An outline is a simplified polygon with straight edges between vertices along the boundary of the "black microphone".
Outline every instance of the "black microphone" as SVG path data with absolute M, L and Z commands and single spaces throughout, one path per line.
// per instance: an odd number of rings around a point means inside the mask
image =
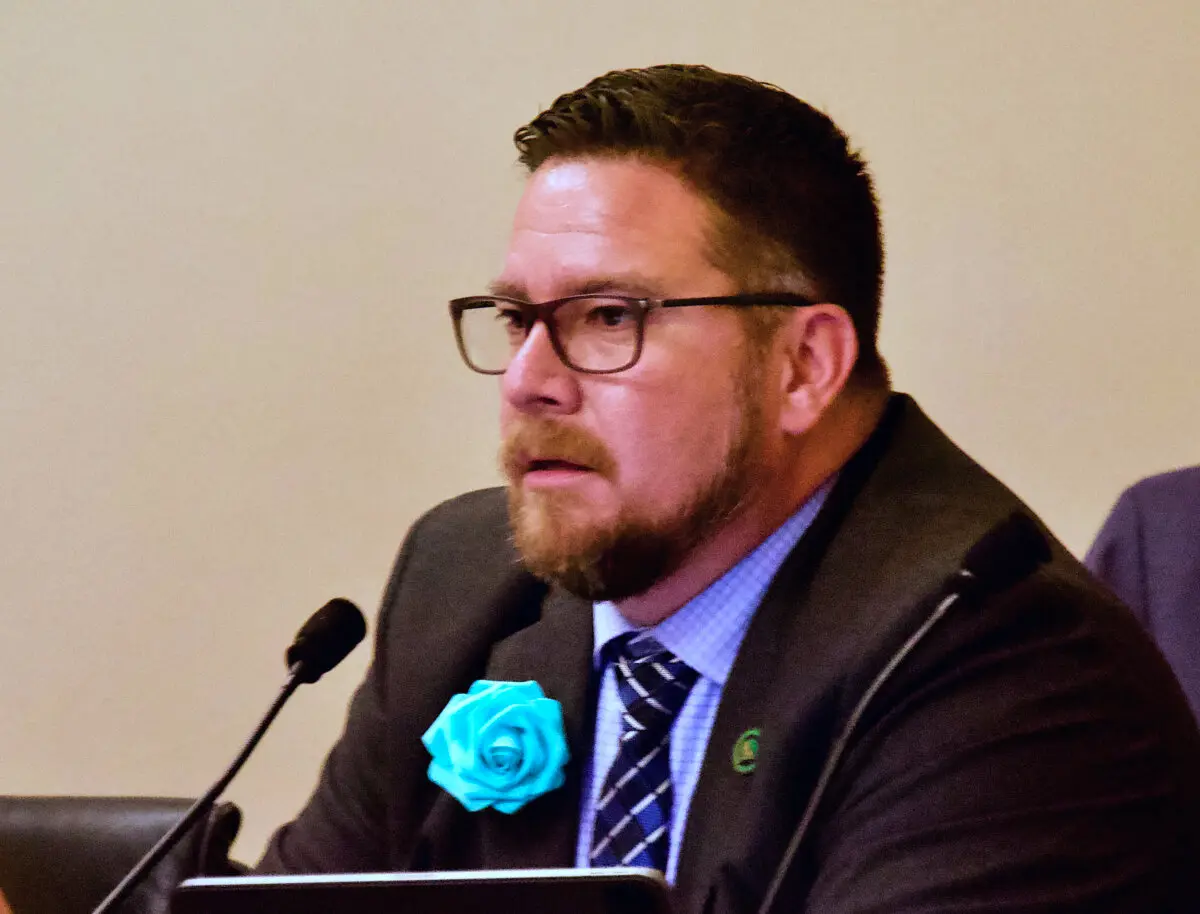
M 366 624 L 363 616 L 355 604 L 343 598 L 335 598 L 312 615 L 299 630 L 286 654 L 286 660 L 291 672 L 302 683 L 315 683 L 327 672 L 337 666 L 366 635 Z
M 994 526 L 969 549 L 955 578 L 962 582 L 963 596 L 977 589 L 981 594 L 1001 592 L 1028 576 L 1051 558 L 1050 548 L 1045 535 L 1029 515 L 1023 512 L 1014 512 L 1008 518 Z
M 365 636 L 366 624 L 361 611 L 348 599 L 334 598 L 313 614 L 300 630 L 286 653 L 289 673 L 281 691 L 233 762 L 211 788 L 191 806 L 179 822 L 159 840 L 94 910 L 92 914 L 106 914 L 123 901 L 179 841 L 186 832 L 212 805 L 242 767 L 286 702 L 301 684 L 315 682 L 344 659 Z
M 930 596 L 937 603 L 927 618 L 892 656 L 868 687 L 850 715 L 841 733 L 832 748 L 797 827 L 758 909 L 758 914 L 769 914 L 790 867 L 811 825 L 824 794 L 858 724 L 875 695 L 912 651 L 955 604 L 964 600 L 972 601 L 1004 591 L 1030 575 L 1051 558 L 1050 548 L 1045 536 L 1034 520 L 1026 513 L 1017 511 L 991 528 L 967 551 L 961 564 Z

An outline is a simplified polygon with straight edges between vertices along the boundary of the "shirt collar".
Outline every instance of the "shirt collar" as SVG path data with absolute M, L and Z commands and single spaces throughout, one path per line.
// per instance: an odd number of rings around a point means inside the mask
M 799 509 L 759 545 L 707 588 L 662 622 L 649 628 L 661 644 L 706 678 L 724 685 L 749 624 L 771 581 L 786 557 L 803 536 L 824 503 L 837 475 L 822 484 Z M 593 603 L 594 667 L 600 669 L 602 650 L 609 641 L 625 633 L 642 630 L 629 622 L 609 600 Z

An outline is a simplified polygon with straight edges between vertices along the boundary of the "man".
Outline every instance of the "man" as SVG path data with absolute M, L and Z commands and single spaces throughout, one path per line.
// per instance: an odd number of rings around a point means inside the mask
M 1190 467 L 1145 478 L 1121 493 L 1085 559 L 1085 564 L 1125 602 L 1157 643 L 1179 679 L 1195 714 L 1200 718 L 1200 467 Z
M 971 544 L 1021 504 L 944 437 L 908 397 L 891 394 L 876 341 L 883 258 L 876 199 L 864 164 L 829 118 L 775 87 L 693 66 L 613 72 L 564 97 L 515 135 L 528 176 L 503 268 L 489 295 L 452 303 L 461 354 L 473 369 L 500 375 L 503 490 L 472 493 L 434 509 L 409 532 L 383 602 L 374 661 L 308 807 L 273 838 L 261 868 L 282 871 L 584 866 L 628 862 L 664 870 L 682 912 L 754 912 L 770 894 L 775 910 L 820 912 L 1010 910 L 1195 911 L 1200 738 L 1169 672 L 1130 616 L 1057 546 L 1051 566 L 999 594 L 954 609 L 904 653 Z M 474 681 L 535 682 L 561 707 L 570 755 L 563 782 L 515 810 L 469 809 L 453 762 L 431 783 L 422 735 L 438 729 Z M 514 747 L 500 744 L 489 778 L 509 769 Z

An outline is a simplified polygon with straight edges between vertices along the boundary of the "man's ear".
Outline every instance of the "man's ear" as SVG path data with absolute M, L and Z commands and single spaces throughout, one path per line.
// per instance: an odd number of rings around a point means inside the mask
M 858 356 L 857 336 L 850 316 L 843 308 L 834 304 L 823 303 L 799 309 L 780 330 L 778 342 L 784 346 L 784 370 L 781 376 L 782 390 L 781 430 L 788 434 L 799 435 L 811 429 L 846 386 Z

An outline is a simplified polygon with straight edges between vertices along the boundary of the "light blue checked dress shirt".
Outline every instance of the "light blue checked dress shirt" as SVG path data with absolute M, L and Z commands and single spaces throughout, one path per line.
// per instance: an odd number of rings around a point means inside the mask
M 659 642 L 700 674 L 671 730 L 670 767 L 674 793 L 666 880 L 674 884 L 686 818 L 725 683 L 751 619 L 779 567 L 803 535 L 822 506 L 833 483 L 832 477 L 792 516 L 754 550 L 709 587 L 651 630 Z M 604 668 L 599 691 L 593 752 L 585 765 L 575 866 L 587 869 L 594 826 L 596 804 L 607 773 L 616 756 L 621 729 L 621 705 L 613 668 Z M 594 645 L 593 664 L 599 670 L 603 646 L 613 638 L 638 629 L 626 620 L 611 601 L 593 604 Z

